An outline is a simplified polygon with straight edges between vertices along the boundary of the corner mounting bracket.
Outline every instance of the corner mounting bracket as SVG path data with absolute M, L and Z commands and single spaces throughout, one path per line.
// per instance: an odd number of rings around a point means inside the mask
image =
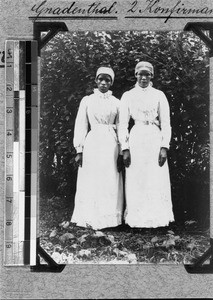
M 63 22 L 34 22 L 34 39 L 38 41 L 38 54 L 40 57 L 40 50 L 60 31 L 68 31 L 68 29 L 65 23 Z M 45 36 L 43 37 L 41 37 L 41 33 L 43 32 L 47 32 Z
M 36 265 L 30 267 L 32 273 L 33 272 L 52 272 L 57 273 L 62 272 L 66 265 L 64 264 L 58 264 L 54 261 L 40 245 L 39 237 L 37 240 L 37 242 Z M 41 264 L 40 261 L 40 256 L 44 259 L 47 264 Z
M 210 53 L 209 51 L 211 58 L 213 55 L 213 23 L 211 22 L 188 22 L 184 29 L 186 31 L 193 31 L 205 44 L 209 49 Z M 207 35 L 206 36 L 205 31 L 209 31 L 209 35 Z
M 184 265 L 186 270 L 188 273 L 199 274 L 213 274 L 213 239 L 210 239 L 210 247 L 195 263 L 191 265 L 188 264 Z M 203 264 L 209 257 L 210 259 L 210 263 L 208 264 Z

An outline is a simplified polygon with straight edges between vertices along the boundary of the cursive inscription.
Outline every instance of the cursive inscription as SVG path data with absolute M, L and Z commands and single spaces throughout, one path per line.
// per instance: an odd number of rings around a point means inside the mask
M 175 3 L 171 3 L 167 7 L 163 6 L 162 1 L 160 0 L 146 0 L 145 2 L 145 6 L 142 6 L 143 3 L 136 0 L 134 0 L 134 1 L 130 3 L 130 7 L 127 11 L 128 15 L 131 14 L 137 16 L 148 14 L 156 16 L 156 17 L 161 16 L 165 17 L 165 23 L 171 18 L 175 16 L 178 17 L 190 17 L 192 18 L 196 16 L 200 17 L 204 17 L 209 15 L 213 15 L 213 9 L 206 6 L 199 8 L 188 7 L 182 2 L 184 1 L 179 0 Z
M 165 18 L 165 23 L 172 18 L 200 18 L 213 17 L 213 8 L 206 6 L 202 6 L 198 8 L 193 7 L 193 2 L 184 2 L 184 0 L 165 1 L 166 0 L 132 0 L 124 2 L 125 12 L 125 18 Z M 54 6 L 47 0 L 42 0 L 31 7 L 31 11 L 35 14 L 35 19 L 45 17 L 55 17 L 59 16 L 61 18 L 72 17 L 76 18 L 93 17 L 99 18 L 104 17 L 108 17 L 119 13 L 118 10 L 118 2 L 114 1 L 103 1 L 101 0 L 92 2 L 82 1 L 74 1 L 70 2 L 67 0 L 67 4 L 58 4 Z
M 63 7 L 59 6 L 53 7 L 49 5 L 48 6 L 47 0 L 45 0 L 39 4 L 35 4 L 31 9 L 31 11 L 36 13 L 36 17 L 35 18 L 46 15 L 53 15 L 67 17 L 65 16 L 76 15 L 86 16 L 97 15 L 109 15 L 113 14 L 117 14 L 116 7 L 117 2 L 114 2 L 107 5 L 105 3 L 104 5 L 100 2 L 94 2 L 84 6 L 83 8 L 79 2 L 79 4 L 74 1 L 68 6 Z

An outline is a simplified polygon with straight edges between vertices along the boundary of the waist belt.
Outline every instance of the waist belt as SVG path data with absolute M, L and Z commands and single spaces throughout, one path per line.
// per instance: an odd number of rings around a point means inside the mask
M 160 127 L 159 121 L 156 120 L 152 121 L 146 120 L 144 121 L 135 121 L 135 125 L 157 125 L 155 126 Z
M 116 132 L 116 125 L 114 124 L 103 124 L 99 123 L 101 124 L 95 124 L 91 126 L 91 130 L 102 129 L 100 128 L 107 129 L 108 129 L 108 131 L 112 134 L 116 141 L 117 142 L 118 140 Z

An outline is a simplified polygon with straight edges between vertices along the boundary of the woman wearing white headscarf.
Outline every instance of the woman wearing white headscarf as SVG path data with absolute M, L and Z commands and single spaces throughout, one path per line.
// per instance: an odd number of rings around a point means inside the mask
M 154 75 L 154 68 L 149 62 L 143 61 L 137 64 L 135 68 L 135 75 L 137 82 L 134 88 L 124 93 L 121 99 L 120 114 L 120 123 L 119 138 L 123 154 L 123 158 L 126 169 L 126 181 L 125 185 L 126 199 L 125 222 L 132 227 L 160 227 L 169 225 L 169 221 L 174 221 L 172 206 L 170 181 L 169 172 L 167 161 L 167 150 L 168 152 L 171 137 L 170 116 L 170 111 L 168 102 L 165 94 L 161 91 L 152 87 L 151 79 Z M 134 125 L 129 133 L 128 129 L 128 124 L 131 116 L 134 121 Z
M 109 89 L 114 80 L 114 71 L 108 67 L 100 67 L 97 71 L 95 80 L 98 88 L 94 89 L 94 93 L 83 98 L 80 104 L 75 123 L 74 136 L 73 143 L 77 153 L 76 157 L 76 161 L 79 166 L 78 173 L 74 212 L 71 219 L 71 222 L 83 227 L 89 226 L 96 230 L 108 227 L 114 227 L 120 225 L 122 220 L 123 197 L 122 178 L 118 165 L 119 147 L 117 133 L 119 107 L 120 101 L 114 97 Z

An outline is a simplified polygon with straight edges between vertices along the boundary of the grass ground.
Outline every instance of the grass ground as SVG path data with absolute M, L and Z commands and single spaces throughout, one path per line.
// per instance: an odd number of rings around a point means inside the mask
M 71 214 L 73 209 L 66 199 L 55 197 L 51 199 L 41 199 L 40 204 L 40 243 L 43 249 L 59 264 L 83 263 L 114 264 L 133 264 L 148 263 L 171 264 L 192 264 L 210 248 L 209 229 L 201 229 L 197 227 L 197 223 L 191 220 L 187 221 L 184 226 L 171 223 L 168 227 L 144 229 L 146 228 L 136 229 L 131 228 L 126 225 L 121 225 L 114 228 L 107 228 L 100 231 L 95 231 L 91 228 L 83 228 L 69 222 Z

